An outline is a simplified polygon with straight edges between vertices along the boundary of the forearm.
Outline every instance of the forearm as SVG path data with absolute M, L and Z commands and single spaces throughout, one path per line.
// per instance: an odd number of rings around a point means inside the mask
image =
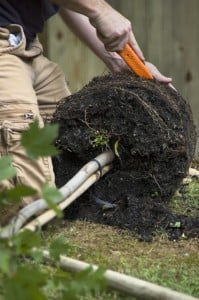
M 84 15 L 88 17 L 89 21 L 97 31 L 98 38 L 102 41 L 106 49 L 106 50 L 114 52 L 122 50 L 127 42 L 131 43 L 133 33 L 132 33 L 130 21 L 123 16 L 117 11 L 110 6 L 106 1 L 102 0 L 50 0 L 54 3 L 59 5 L 63 9 L 69 9 L 72 11 L 77 12 Z M 143 55 L 134 40 L 133 42 L 137 48 L 137 50 L 134 48 L 140 57 Z
M 131 27 L 131 22 L 114 9 L 104 0 L 49 0 L 53 3 L 57 4 L 62 11 L 67 10 L 78 13 L 82 16 L 75 21 L 76 16 L 71 14 L 67 16 L 66 12 L 65 18 L 70 18 L 66 22 L 71 28 L 107 65 L 111 71 L 122 71 L 125 66 L 123 62 L 118 56 L 116 52 L 123 50 L 127 42 L 133 48 L 141 60 L 145 60 L 142 52 L 136 40 Z M 159 72 L 153 65 L 149 64 L 149 67 L 154 77 L 163 82 L 171 82 L 171 79 L 166 77 L 159 73 Z M 106 51 L 103 51 L 105 47 Z
M 105 1 L 101 0 L 51 0 L 52 3 L 59 5 L 59 6 L 82 14 L 88 17 L 89 19 L 96 18 L 99 12 L 101 13 L 107 6 L 109 6 Z
M 97 55 L 101 55 L 102 52 L 106 52 L 103 44 L 97 37 L 95 28 L 90 24 L 89 19 L 85 16 L 83 15 L 67 9 L 62 8 L 59 12 L 63 20 L 75 35 L 77 35 L 85 44 L 89 46 L 93 52 L 94 51 Z
M 126 69 L 126 66 L 119 56 L 114 52 L 110 52 L 105 49 L 104 45 L 97 36 L 96 31 L 96 29 L 90 24 L 89 20 L 86 16 L 64 8 L 61 8 L 59 12 L 63 20 L 71 30 L 76 35 L 105 63 L 110 70 L 110 71 L 114 72 L 121 71 L 123 68 Z

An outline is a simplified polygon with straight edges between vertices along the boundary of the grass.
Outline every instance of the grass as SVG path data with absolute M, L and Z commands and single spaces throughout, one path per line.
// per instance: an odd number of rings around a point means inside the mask
M 198 281 L 199 273 L 198 266 L 199 262 L 198 251 L 198 239 L 186 240 L 182 240 L 177 242 L 169 241 L 166 235 L 162 234 L 161 236 L 157 235 L 152 243 L 140 242 L 126 231 L 122 231 L 106 226 L 79 221 L 69 223 L 58 221 L 48 227 L 45 242 L 48 244 L 53 238 L 61 237 L 67 240 L 72 246 L 65 254 L 74 258 L 99 265 L 103 267 L 127 274 L 177 290 L 194 296 L 199 296 L 199 290 Z M 124 299 L 119 296 L 116 299 Z
M 182 185 L 182 187 L 177 191 L 170 204 L 170 207 L 174 212 L 184 214 L 191 216 L 197 216 L 199 213 L 199 185 L 198 180 L 194 179 L 188 184 Z
M 71 245 L 64 254 L 70 257 L 91 263 L 116 271 L 120 272 L 167 287 L 192 296 L 199 297 L 199 257 L 198 253 L 199 247 L 199 239 L 195 238 L 187 240 L 182 238 L 180 241 L 170 241 L 165 233 L 157 232 L 152 243 L 141 242 L 130 232 L 103 225 L 81 221 L 69 221 L 57 219 L 47 225 L 43 232 L 43 241 L 46 248 L 52 240 L 61 237 Z M 182 188 L 175 196 L 171 202 L 170 207 L 175 211 L 181 213 L 186 213 L 190 215 L 194 215 L 198 214 L 199 208 L 199 182 L 193 179 L 192 182 Z M 95 297 L 89 296 L 80 299 L 94 300 L 107 300 L 134 299 L 127 295 L 108 290 L 101 294 Z

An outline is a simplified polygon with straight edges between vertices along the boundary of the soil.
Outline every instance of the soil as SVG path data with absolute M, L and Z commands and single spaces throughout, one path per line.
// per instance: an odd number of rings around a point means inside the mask
M 53 158 L 57 187 L 64 185 L 81 167 L 106 149 L 110 148 L 117 154 L 114 163 L 113 169 L 96 183 L 67 209 L 65 213 L 66 218 L 77 218 L 110 225 L 128 229 L 139 234 L 141 240 L 150 241 L 154 232 L 161 230 L 166 231 L 171 239 L 176 239 L 184 234 L 188 237 L 199 235 L 199 218 L 193 218 L 182 215 L 173 214 L 168 208 L 168 203 L 186 176 L 194 154 L 196 142 L 196 133 L 192 118 L 192 113 L 189 105 L 181 95 L 167 86 L 154 80 L 148 80 L 142 79 L 130 73 L 112 74 L 95 78 L 80 91 L 62 100 L 58 106 L 52 122 L 59 124 L 60 128 L 56 146 L 60 151 L 60 156 Z M 108 205 L 99 204 L 99 200 L 107 201 Z

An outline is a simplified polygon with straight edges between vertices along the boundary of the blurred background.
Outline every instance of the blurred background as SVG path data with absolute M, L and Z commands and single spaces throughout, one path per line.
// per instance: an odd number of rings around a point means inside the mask
M 185 99 L 189 102 L 191 106 L 198 135 L 198 140 L 196 152 L 196 158 L 199 159 L 199 56 L 199 0 L 127 0 L 123 1 L 117 0 L 107 0 L 107 2 L 129 19 L 132 23 L 134 32 L 137 40 L 147 60 L 155 64 L 162 73 L 173 78 L 173 84 Z M 62 68 L 65 74 L 71 92 L 75 92 L 79 90 L 95 76 L 102 75 L 108 72 L 106 66 L 72 33 L 68 30 L 59 16 L 53 16 L 48 22 L 44 32 L 41 37 L 44 46 L 45 54 L 52 60 L 58 63 Z

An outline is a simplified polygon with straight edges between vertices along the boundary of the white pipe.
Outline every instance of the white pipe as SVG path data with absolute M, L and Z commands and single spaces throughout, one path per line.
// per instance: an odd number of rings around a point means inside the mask
M 57 206 L 62 210 L 63 210 L 67 207 L 75 200 L 81 195 L 92 185 L 102 176 L 108 172 L 111 168 L 111 165 L 108 165 L 102 168 L 102 172 L 98 171 L 94 174 L 92 175 L 78 188 L 66 199 Z M 52 210 L 48 210 L 41 215 L 36 218 L 32 221 L 25 225 L 22 229 L 22 230 L 27 229 L 34 231 L 38 228 L 40 228 L 47 223 L 53 219 L 56 215 L 55 211 L 51 209 Z
M 134 277 L 110 270 L 106 270 L 104 276 L 109 287 L 116 289 L 116 290 L 124 292 L 136 297 L 136 299 L 147 300 L 198 300 L 197 298 L 174 291 L 168 288 L 157 285 Z M 70 272 L 79 272 L 91 267 L 94 271 L 98 269 L 98 266 L 89 264 L 84 262 L 61 255 L 60 258 L 60 265 L 63 270 Z M 44 250 L 42 251 L 44 258 L 44 260 L 48 262 L 52 262 L 48 251 Z
M 114 153 L 110 150 L 108 151 L 106 151 L 99 155 L 95 158 L 82 167 L 74 177 L 70 180 L 69 180 L 67 184 L 65 184 L 61 189 L 60 187 L 60 191 L 64 197 L 65 198 L 67 197 L 75 190 L 91 175 L 101 168 L 102 168 L 106 165 L 110 164 L 114 159 L 115 157 Z
M 188 175 L 192 177 L 197 177 L 195 178 L 199 179 L 199 171 L 193 168 L 189 168 L 189 174 Z
M 63 198 L 59 201 L 55 201 L 55 205 L 63 201 L 68 197 L 86 181 L 91 175 L 99 170 L 101 175 L 102 168 L 106 165 L 111 163 L 115 156 L 112 150 L 108 150 L 99 155 L 81 168 L 64 186 L 59 189 Z M 19 231 L 26 222 L 32 217 L 40 213 L 40 214 L 48 208 L 47 202 L 43 199 L 38 199 L 21 209 L 18 213 L 11 221 L 0 233 L 0 237 L 8 237 Z

